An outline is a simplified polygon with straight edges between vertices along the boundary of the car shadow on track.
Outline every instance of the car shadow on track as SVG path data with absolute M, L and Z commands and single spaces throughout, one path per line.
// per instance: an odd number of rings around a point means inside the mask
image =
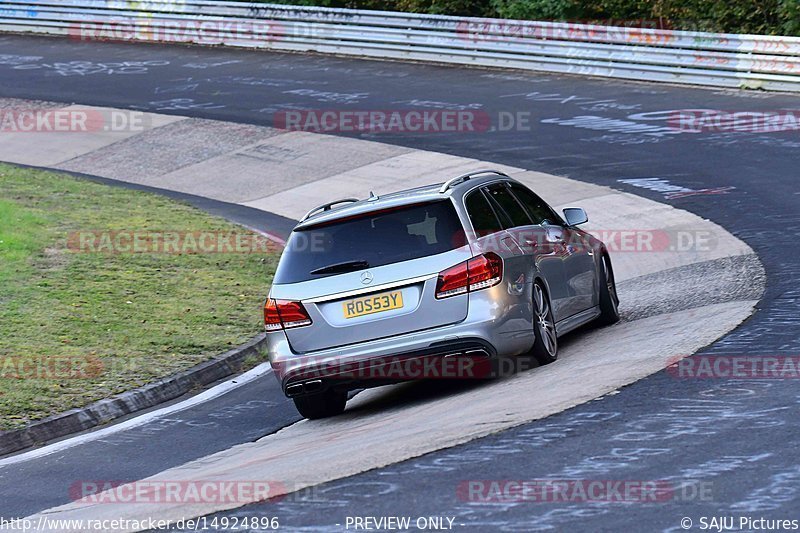
M 503 365 L 499 376 L 490 378 L 456 379 L 429 379 L 379 387 L 362 391 L 354 396 L 360 400 L 349 404 L 344 414 L 339 417 L 356 417 L 415 406 L 487 387 L 495 386 L 499 383 L 513 378 L 518 374 L 535 373 L 540 366 L 531 357 L 509 358 L 508 363 Z M 572 344 L 580 339 L 590 328 L 581 328 L 559 339 L 560 347 L 566 350 Z M 559 365 L 557 360 L 551 365 Z

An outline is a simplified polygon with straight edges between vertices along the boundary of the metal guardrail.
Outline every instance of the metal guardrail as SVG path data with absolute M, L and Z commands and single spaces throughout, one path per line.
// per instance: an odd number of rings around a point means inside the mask
M 387 59 L 423 61 L 486 67 L 499 67 L 651 81 L 800 92 L 800 38 L 661 30 L 654 29 L 410 14 L 403 13 L 200 0 L 48 0 L 36 2 L 12 0 L 0 2 L 0 31 L 60 35 L 79 40 L 108 40 L 193 43 L 270 49 L 281 51 L 306 51 Z

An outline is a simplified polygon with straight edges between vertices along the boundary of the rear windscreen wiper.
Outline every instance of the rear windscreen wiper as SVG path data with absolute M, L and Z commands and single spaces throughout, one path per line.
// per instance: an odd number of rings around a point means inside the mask
M 341 262 L 316 269 L 310 272 L 310 274 L 315 275 L 348 272 L 363 269 L 369 267 L 369 263 L 364 260 L 353 260 L 351 261 Z

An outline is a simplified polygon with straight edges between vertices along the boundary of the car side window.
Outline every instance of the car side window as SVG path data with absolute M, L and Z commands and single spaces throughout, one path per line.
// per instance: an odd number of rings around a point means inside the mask
M 532 222 L 526 211 L 515 197 L 511 193 L 507 184 L 503 183 L 489 186 L 486 190 L 489 196 L 500 208 L 506 216 L 508 227 L 516 227 L 530 225 Z
M 483 236 L 497 232 L 503 229 L 493 209 L 484 195 L 479 189 L 468 194 L 465 201 L 466 210 L 472 224 L 473 229 L 478 236 Z
M 516 184 L 511 184 L 511 189 L 513 193 L 525 207 L 532 219 L 534 224 L 551 225 L 561 225 L 561 218 L 550 208 L 548 204 L 537 195 L 528 189 Z

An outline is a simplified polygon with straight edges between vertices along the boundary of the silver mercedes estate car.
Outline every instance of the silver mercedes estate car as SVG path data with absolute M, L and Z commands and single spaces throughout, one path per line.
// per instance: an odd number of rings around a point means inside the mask
M 506 360 L 514 356 L 531 356 L 542 365 L 557 360 L 558 337 L 590 321 L 606 325 L 618 321 L 618 301 L 610 257 L 603 242 L 577 227 L 589 220 L 581 208 L 566 208 L 560 216 L 534 192 L 500 171 L 483 170 L 459 176 L 444 183 L 363 199 L 344 199 L 312 209 L 293 230 L 280 259 L 264 309 L 269 359 L 285 394 L 293 399 L 300 414 L 311 419 L 341 414 L 351 390 L 417 379 L 476 377 L 480 361 Z

